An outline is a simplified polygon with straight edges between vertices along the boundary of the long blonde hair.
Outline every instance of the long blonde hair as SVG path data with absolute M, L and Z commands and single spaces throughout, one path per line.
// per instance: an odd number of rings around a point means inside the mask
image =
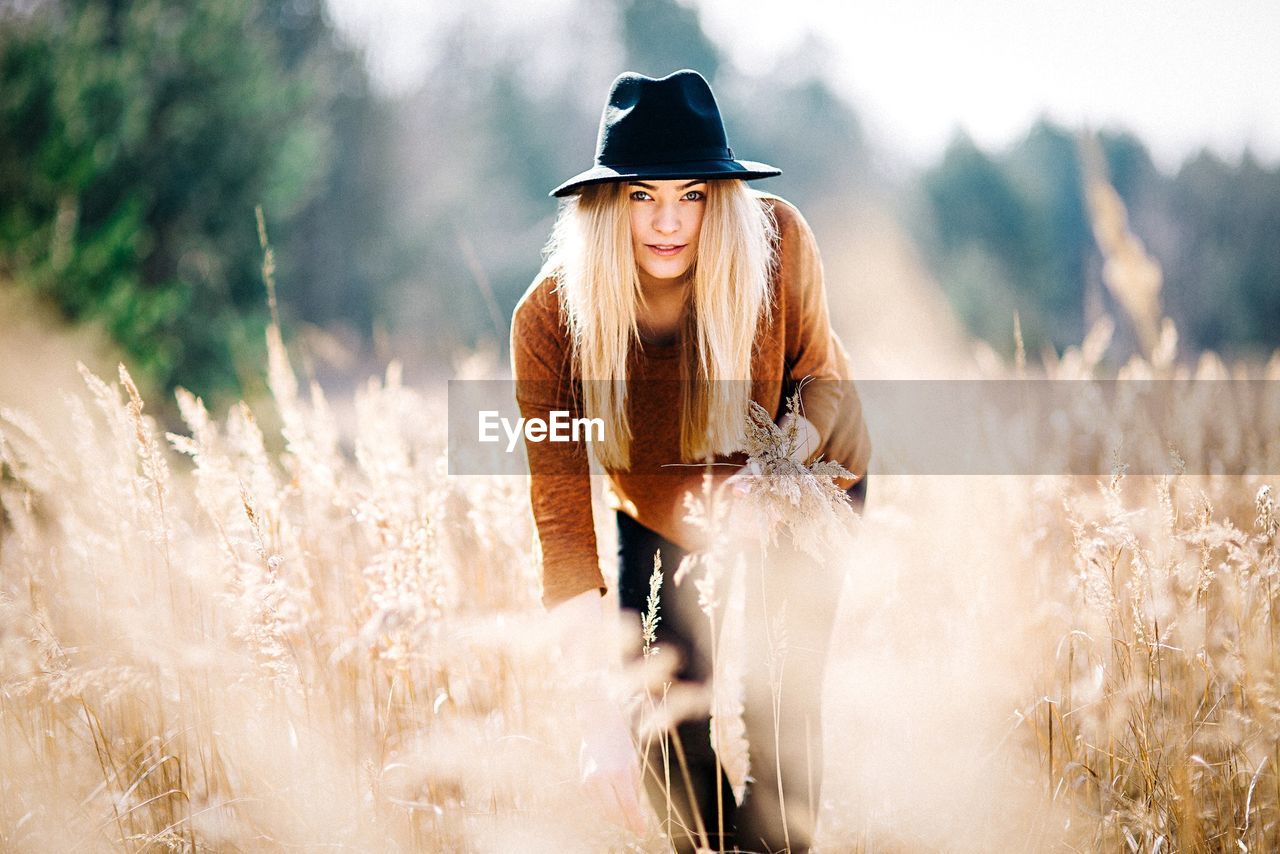
M 778 229 L 770 207 L 741 179 L 708 180 L 706 204 L 692 271 L 692 304 L 683 324 L 680 360 L 682 410 L 680 444 L 683 462 L 699 462 L 717 454 L 730 454 L 741 447 L 751 385 L 752 356 L 759 322 L 772 317 L 774 295 L 769 288 L 777 263 L 776 241 Z M 582 415 L 604 421 L 604 441 L 593 443 L 597 458 L 606 469 L 629 470 L 632 435 L 627 414 L 627 379 L 632 350 L 640 344 L 637 315 L 642 293 L 630 230 L 629 185 L 621 181 L 587 186 L 563 202 L 545 249 L 542 275 L 556 276 L 562 316 L 572 343 L 572 362 L 582 386 Z

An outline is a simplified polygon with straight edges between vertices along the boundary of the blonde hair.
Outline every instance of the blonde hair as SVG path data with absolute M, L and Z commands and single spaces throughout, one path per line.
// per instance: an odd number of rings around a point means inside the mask
M 691 265 L 692 299 L 683 325 L 680 364 L 682 411 L 680 441 L 683 462 L 699 462 L 718 454 L 731 454 L 741 448 L 750 392 L 752 356 L 759 322 L 773 316 L 771 281 L 776 268 L 777 223 L 768 204 L 741 179 L 709 179 L 696 257 Z M 591 444 L 604 468 L 629 470 L 632 435 L 627 416 L 627 379 L 632 350 L 640 344 L 636 313 L 643 298 L 631 236 L 628 185 L 622 181 L 587 186 L 563 202 L 544 251 L 543 273 L 556 276 L 562 316 L 571 337 L 572 363 L 582 387 L 582 415 L 604 421 L 604 441 Z

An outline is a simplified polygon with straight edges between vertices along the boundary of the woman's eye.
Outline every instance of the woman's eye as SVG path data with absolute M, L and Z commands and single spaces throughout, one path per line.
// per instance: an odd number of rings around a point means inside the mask
M 700 201 L 705 199 L 706 195 L 705 191 L 693 190 L 686 193 L 682 198 L 692 201 Z M 651 200 L 650 194 L 642 190 L 635 190 L 630 193 L 630 198 L 635 201 L 642 201 Z

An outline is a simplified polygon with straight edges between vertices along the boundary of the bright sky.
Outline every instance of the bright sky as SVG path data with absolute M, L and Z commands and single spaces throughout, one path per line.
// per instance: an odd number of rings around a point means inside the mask
M 1234 163 L 1248 144 L 1265 163 L 1280 163 L 1280 2 L 1270 0 L 1158 0 L 903 0 L 874 4 L 842 0 L 699 0 L 704 26 L 738 66 L 756 75 L 805 45 L 808 32 L 822 45 L 814 59 L 823 63 L 834 86 L 854 103 L 877 143 L 918 164 L 937 157 L 958 125 L 987 147 L 1013 144 L 1041 112 L 1067 125 L 1126 126 L 1144 139 L 1159 164 L 1169 170 L 1204 144 Z M 456 16 L 463 0 L 329 0 L 337 21 L 372 42 L 372 62 L 390 90 L 407 85 L 427 61 L 440 20 Z M 572 0 L 548 0 L 533 4 L 504 0 L 475 0 L 493 26 L 533 35 L 544 21 L 565 14 Z

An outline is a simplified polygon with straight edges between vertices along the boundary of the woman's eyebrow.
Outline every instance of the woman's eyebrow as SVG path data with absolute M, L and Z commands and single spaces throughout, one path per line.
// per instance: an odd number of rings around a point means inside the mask
M 629 186 L 639 186 L 648 189 L 657 189 L 654 185 L 648 183 L 637 181 L 629 182 Z M 679 189 L 686 189 L 690 187 L 705 183 L 705 181 L 695 180 L 686 183 Z

